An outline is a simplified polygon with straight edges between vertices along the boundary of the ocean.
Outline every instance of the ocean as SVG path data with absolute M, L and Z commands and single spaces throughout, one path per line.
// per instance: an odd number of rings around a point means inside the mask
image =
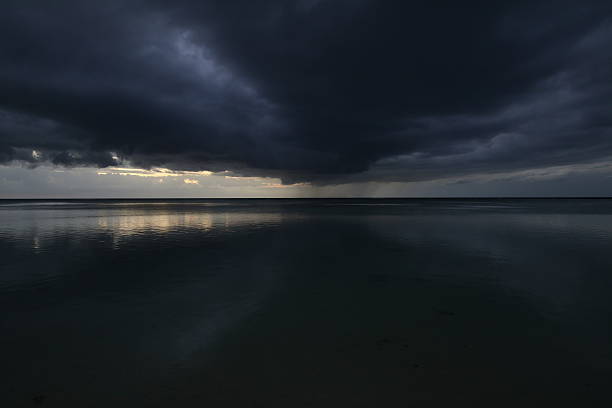
M 0 406 L 124 407 L 314 407 L 501 406 L 533 405 L 610 406 L 612 391 L 612 199 L 301 199 L 171 200 L 0 200 Z

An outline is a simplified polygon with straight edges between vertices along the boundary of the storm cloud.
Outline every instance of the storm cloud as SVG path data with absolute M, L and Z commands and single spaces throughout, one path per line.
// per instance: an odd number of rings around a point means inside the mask
M 110 166 L 122 164 L 145 168 L 158 166 L 182 171 L 231 171 L 239 175 L 277 177 L 288 183 L 308 181 L 319 184 L 372 181 L 417 181 L 456 176 L 596 162 L 612 156 L 612 3 L 608 1 L 518 1 L 498 2 L 333 0 L 105 1 L 40 1 L 6 0 L 0 17 L 0 163 L 55 164 L 61 166 Z

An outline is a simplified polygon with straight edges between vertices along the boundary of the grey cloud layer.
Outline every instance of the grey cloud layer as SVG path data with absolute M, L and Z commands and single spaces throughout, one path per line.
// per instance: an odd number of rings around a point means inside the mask
M 187 170 L 233 170 L 243 174 L 279 176 L 286 182 L 309 181 L 325 184 L 354 180 L 401 181 L 593 161 L 612 155 L 612 19 L 612 4 L 608 1 L 513 2 L 271 0 L 90 2 L 61 0 L 53 2 L 8 0 L 0 17 L 0 162 L 25 161 L 34 165 L 46 160 L 59 165 L 109 166 L 124 159 L 137 166 L 162 166 Z

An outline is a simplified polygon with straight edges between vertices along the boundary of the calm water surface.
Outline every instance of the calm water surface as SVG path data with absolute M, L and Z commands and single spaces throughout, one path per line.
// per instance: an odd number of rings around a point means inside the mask
M 515 406 L 534 402 L 549 406 L 611 406 L 612 391 L 612 200 L 150 200 L 142 201 L 0 201 L 0 364 L 0 406 L 106 407 L 111 406 L 314 407 L 481 406 Z

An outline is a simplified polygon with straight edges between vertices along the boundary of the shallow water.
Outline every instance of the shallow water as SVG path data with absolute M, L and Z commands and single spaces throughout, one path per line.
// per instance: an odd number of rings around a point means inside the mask
M 608 407 L 612 396 L 612 200 L 199 200 L 15 201 L 0 201 L 0 306 L 2 406 L 244 406 L 248 407 L 435 406 L 458 402 L 470 406 L 514 406 L 531 402 Z

